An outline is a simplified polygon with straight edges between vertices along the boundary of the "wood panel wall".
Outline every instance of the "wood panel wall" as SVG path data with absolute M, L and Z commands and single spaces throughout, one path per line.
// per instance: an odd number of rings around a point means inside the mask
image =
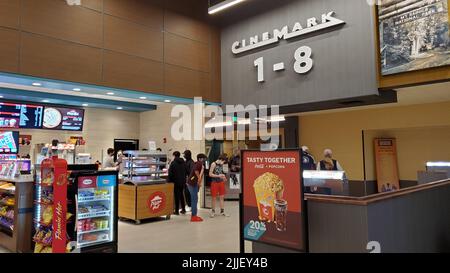
M 219 102 L 221 98 L 220 57 L 220 31 L 207 22 L 207 0 L 175 0 L 171 1 L 153 0 L 82 0 L 82 6 L 68 6 L 65 0 L 0 0 L 0 67 L 0 71 L 75 82 L 100 85 L 189 98 L 201 95 L 205 100 Z

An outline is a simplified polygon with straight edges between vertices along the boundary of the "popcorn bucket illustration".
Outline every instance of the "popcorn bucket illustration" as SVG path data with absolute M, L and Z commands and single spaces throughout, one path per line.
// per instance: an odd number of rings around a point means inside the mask
M 275 220 L 275 209 L 274 204 L 275 200 L 283 198 L 284 188 L 284 184 L 282 180 L 276 175 L 272 173 L 268 172 L 260 176 L 255 180 L 253 185 L 257 204 L 259 215 L 259 220 L 263 221 L 272 222 Z

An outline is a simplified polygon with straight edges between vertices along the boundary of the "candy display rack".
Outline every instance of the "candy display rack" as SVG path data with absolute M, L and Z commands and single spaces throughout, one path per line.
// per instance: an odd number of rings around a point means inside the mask
M 30 168 L 31 164 L 30 160 L 0 160 L 0 246 L 7 249 L 12 252 L 17 252 L 22 253 L 29 252 L 31 248 L 31 233 L 33 205 L 33 176 Z
M 68 170 L 67 161 L 56 157 L 43 160 L 40 166 L 40 176 L 36 180 L 35 209 L 35 233 L 33 237 L 35 253 L 65 253 L 71 251 L 67 230 L 67 223 L 72 219 L 72 214 L 67 212 L 68 203 L 72 201 L 67 199 L 68 177 Z

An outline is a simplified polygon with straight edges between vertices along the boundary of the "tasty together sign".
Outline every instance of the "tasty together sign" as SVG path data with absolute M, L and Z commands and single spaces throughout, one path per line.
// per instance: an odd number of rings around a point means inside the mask
M 243 236 L 245 240 L 255 241 L 279 246 L 299 250 L 305 250 L 304 211 L 300 163 L 300 152 L 297 150 L 287 150 L 285 151 L 243 151 L 242 158 L 243 200 L 242 228 Z

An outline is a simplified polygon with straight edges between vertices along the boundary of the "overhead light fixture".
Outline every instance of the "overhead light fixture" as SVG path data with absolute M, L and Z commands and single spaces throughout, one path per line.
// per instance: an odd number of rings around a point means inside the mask
M 49 103 L 51 101 L 47 100 L 42 100 L 43 103 Z
M 169 103 L 172 101 L 167 99 L 165 100 L 164 101 L 164 102 Z
M 210 14 L 214 14 L 231 7 L 236 5 L 240 3 L 246 1 L 244 0 L 226 0 L 216 5 L 209 7 L 208 12 Z
M 213 128 L 226 127 L 233 126 L 233 122 L 231 121 L 227 121 L 225 122 L 208 123 L 205 126 L 205 128 Z
M 73 91 L 81 91 L 81 89 L 79 88 L 73 88 Z
M 118 107 L 115 109 L 119 110 L 123 110 L 123 107 Z
M 142 100 L 146 100 L 148 98 L 144 96 L 143 96 L 139 98 Z
M 450 162 L 427 162 L 426 165 L 428 167 L 450 167 Z
M 42 86 L 42 84 L 40 83 L 34 82 L 36 83 L 32 83 L 33 86 Z
M 241 119 L 237 121 L 238 124 L 243 125 L 250 125 L 251 123 L 251 119 Z
M 0 95 L 0 98 L 4 98 L 4 96 L 2 95 Z
M 114 95 L 116 93 L 112 92 L 108 92 L 105 94 L 110 95 Z
M 86 103 L 85 103 L 81 105 L 84 107 L 88 107 L 90 105 Z
M 272 116 L 268 118 L 257 118 L 253 119 L 256 121 L 263 122 L 281 122 L 286 120 L 285 117 L 286 116 Z

